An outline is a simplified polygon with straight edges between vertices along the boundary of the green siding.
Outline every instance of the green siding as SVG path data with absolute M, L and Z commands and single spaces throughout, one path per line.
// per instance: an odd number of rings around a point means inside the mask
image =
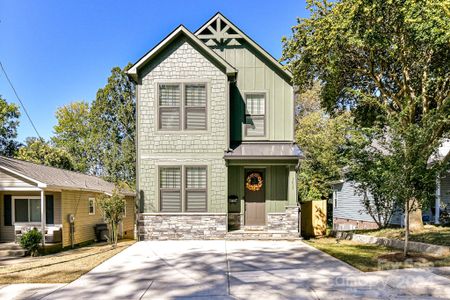
M 267 166 L 266 171 L 265 185 L 266 191 L 266 213 L 280 212 L 284 212 L 285 208 L 288 204 L 288 168 L 285 166 Z M 237 204 L 228 204 L 228 212 L 243 212 L 244 202 L 244 166 L 230 166 L 228 169 L 228 195 L 237 195 L 239 200 Z
M 243 137 L 244 112 L 244 93 L 254 91 L 267 93 L 267 104 L 266 113 L 268 117 L 266 120 L 266 136 L 261 138 L 252 138 L 252 140 L 292 141 L 294 134 L 294 114 L 293 89 L 286 75 L 244 41 L 241 42 L 244 44 L 237 46 L 228 46 L 224 48 L 212 48 L 238 70 L 237 80 L 236 84 L 231 86 L 231 140 L 235 142 L 250 139 Z
M 268 173 L 267 184 L 268 190 L 266 193 L 266 211 L 270 213 L 271 212 L 284 212 L 288 202 L 287 203 L 288 195 L 287 197 L 288 181 L 288 171 L 287 167 L 283 166 L 271 166 Z

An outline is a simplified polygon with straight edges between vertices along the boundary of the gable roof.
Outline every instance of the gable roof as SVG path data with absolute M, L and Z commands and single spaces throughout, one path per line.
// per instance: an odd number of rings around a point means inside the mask
M 207 46 L 199 39 L 192 33 L 182 25 L 180 25 L 158 44 L 147 53 L 134 64 L 126 73 L 135 80 L 136 80 L 138 76 L 138 70 L 142 67 L 168 46 L 173 41 L 180 36 L 183 35 L 205 52 L 213 59 L 218 63 L 225 68 L 225 72 L 229 75 L 237 72 L 235 68 L 219 55 Z
M 70 171 L 58 168 L 46 166 L 30 162 L 0 156 L 0 170 L 23 179 L 34 183 L 40 188 L 68 189 L 69 190 L 83 190 L 95 192 L 111 194 L 115 187 L 113 183 L 108 182 L 98 177 L 84 174 L 78 172 Z M 129 190 L 121 190 L 122 194 L 129 196 L 133 196 L 136 194 Z
M 264 49 L 257 43 L 243 32 L 239 28 L 223 15 L 218 11 L 214 16 L 198 29 L 194 34 L 201 39 L 202 32 L 205 30 L 211 30 L 211 25 L 217 22 L 226 24 L 225 27 L 233 32 L 229 35 L 231 39 L 232 38 L 241 38 L 243 39 L 260 53 L 283 73 L 288 76 L 291 80 L 293 76 L 291 72 L 285 68 L 282 64 L 269 53 Z

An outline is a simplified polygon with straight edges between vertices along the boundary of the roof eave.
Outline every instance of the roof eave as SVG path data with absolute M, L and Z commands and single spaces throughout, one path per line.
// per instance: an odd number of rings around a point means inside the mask
M 182 25 L 180 25 L 165 38 L 159 43 L 136 62 L 126 73 L 129 76 L 134 80 L 137 81 L 139 76 L 138 75 L 139 68 L 143 66 L 149 62 L 156 55 L 163 51 L 167 45 L 168 45 L 180 35 L 183 34 L 200 47 L 209 55 L 221 65 L 225 68 L 225 73 L 228 75 L 235 75 L 238 71 L 221 57 L 206 45 L 187 29 Z

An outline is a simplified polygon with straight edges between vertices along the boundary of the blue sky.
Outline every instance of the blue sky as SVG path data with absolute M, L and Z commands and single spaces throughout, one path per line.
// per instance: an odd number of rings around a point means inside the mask
M 129 62 L 134 62 L 180 24 L 184 25 L 193 32 L 219 10 L 277 59 L 281 54 L 281 37 L 289 35 L 297 17 L 306 15 L 305 4 L 302 0 L 274 1 L 233 0 L 151 1 L 78 1 L 42 0 L 38 1 L 0 0 L 0 59 L 40 133 L 45 138 L 52 137 L 56 108 L 77 100 L 93 101 L 98 88 L 104 86 L 111 69 L 115 66 L 124 66 Z M 18 139 L 22 141 L 29 136 L 36 136 L 24 113 L 22 113 Z M 4 76 L 0 72 L 0 94 L 9 102 L 17 102 L 15 97 Z

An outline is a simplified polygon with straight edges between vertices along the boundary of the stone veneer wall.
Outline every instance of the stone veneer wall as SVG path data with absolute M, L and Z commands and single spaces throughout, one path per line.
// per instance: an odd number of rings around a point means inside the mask
M 150 213 L 148 214 L 141 214 L 139 222 L 139 240 L 178 240 L 182 239 L 186 240 L 193 239 L 224 239 L 227 232 L 227 214 L 215 214 L 201 213 L 197 214 L 193 213 L 186 214 L 178 213 L 171 214 L 167 213 Z
M 281 213 L 267 213 L 267 229 L 275 231 L 282 231 L 295 234 L 299 233 L 299 206 L 287 206 L 285 212 Z
M 243 214 L 239 213 L 228 213 L 228 226 L 229 230 L 236 230 L 241 229 L 244 224 L 243 223 Z

